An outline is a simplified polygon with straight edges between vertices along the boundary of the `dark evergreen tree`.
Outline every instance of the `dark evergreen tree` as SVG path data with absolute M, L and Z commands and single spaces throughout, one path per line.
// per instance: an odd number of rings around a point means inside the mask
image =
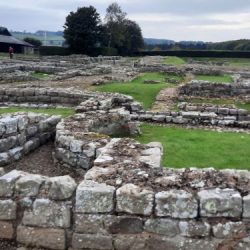
M 31 44 L 38 48 L 39 47 L 43 44 L 42 43 L 40 40 L 30 37 L 25 37 L 23 40 L 26 42 Z
M 88 7 L 77 8 L 79 9 L 75 12 L 71 12 L 66 18 L 66 21 L 64 27 L 65 28 L 64 33 L 64 37 L 67 43 L 74 53 L 92 54 L 94 49 L 100 46 L 101 31 L 102 31 L 100 16 L 92 5 Z

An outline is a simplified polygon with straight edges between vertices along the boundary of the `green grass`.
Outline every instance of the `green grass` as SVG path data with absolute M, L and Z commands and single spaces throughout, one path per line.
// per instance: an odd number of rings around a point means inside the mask
M 10 107 L 6 108 L 0 108 L 0 115 L 2 114 L 20 112 L 27 112 L 42 113 L 50 115 L 60 115 L 63 117 L 67 117 L 73 115 L 75 112 L 76 111 L 72 108 L 47 108 L 49 109 L 41 108 L 25 108 L 13 107 Z
M 177 65 L 182 65 L 186 63 L 186 61 L 179 57 L 173 56 L 167 56 L 164 60 L 164 64 Z
M 213 82 L 220 83 L 232 83 L 233 81 L 232 77 L 229 75 L 196 75 L 195 78 L 196 80 L 200 80 Z
M 209 98 L 205 99 L 193 98 L 191 99 L 185 100 L 185 102 L 197 104 L 201 104 L 206 103 L 206 104 L 223 105 L 234 105 L 238 108 L 242 109 L 246 109 L 246 110 L 250 111 L 250 103 L 246 103 L 235 101 L 231 99 L 217 99 Z
M 162 143 L 164 148 L 164 153 L 162 165 L 166 167 L 182 168 L 183 167 L 197 167 L 201 168 L 208 167 L 213 167 L 219 169 L 231 168 L 240 169 L 246 169 L 250 170 L 250 135 L 241 133 L 207 131 L 199 129 L 192 130 L 176 127 L 165 127 L 147 124 L 143 124 L 141 127 L 142 135 L 138 136 L 136 139 L 143 143 L 148 143 L 154 141 L 158 141 Z
M 166 75 L 161 73 L 146 73 L 141 76 L 137 77 L 136 79 L 129 83 L 122 83 L 118 82 L 110 83 L 98 86 L 95 87 L 94 90 L 104 92 L 112 92 L 119 93 L 132 96 L 133 98 L 143 104 L 144 108 L 146 109 L 150 108 L 155 100 L 156 95 L 158 94 L 161 89 L 172 86 L 169 84 L 165 83 L 165 79 Z M 143 81 L 146 80 L 157 80 L 161 82 L 162 83 L 152 84 L 144 84 Z
M 40 72 L 35 72 L 31 73 L 32 76 L 39 79 L 47 79 L 49 76 L 49 74 Z

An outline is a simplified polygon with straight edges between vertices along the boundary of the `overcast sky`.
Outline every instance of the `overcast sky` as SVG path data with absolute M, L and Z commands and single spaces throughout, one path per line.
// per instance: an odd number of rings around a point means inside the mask
M 215 41 L 231 40 L 243 38 L 250 39 L 250 0 L 119 0 L 117 1 L 125 12 L 127 12 L 129 18 L 137 22 L 142 29 L 143 36 L 149 38 L 164 38 L 178 41 L 183 40 L 192 40 Z M 114 1 L 104 0 L 13 0 L 9 1 L 5 0 L 0 0 L 0 26 L 6 26 L 9 30 L 20 31 L 33 32 L 37 30 L 49 30 L 53 31 L 62 30 L 65 22 L 65 17 L 72 11 L 76 11 L 78 7 L 93 5 L 104 18 L 106 7 Z

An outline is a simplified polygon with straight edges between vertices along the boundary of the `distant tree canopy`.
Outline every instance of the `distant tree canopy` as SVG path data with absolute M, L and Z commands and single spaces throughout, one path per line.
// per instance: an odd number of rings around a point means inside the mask
M 42 46 L 42 42 L 40 40 L 33 38 L 29 37 L 25 37 L 23 40 L 26 42 L 31 44 L 35 46 L 36 47 L 38 47 Z
M 132 52 L 137 51 L 142 48 L 143 48 L 144 44 L 141 29 L 137 23 L 126 18 L 126 13 L 122 11 L 121 7 L 117 3 L 113 3 L 109 5 L 106 11 L 105 24 L 104 24 L 108 39 L 108 43 L 107 46 L 114 48 L 118 50 L 119 54 L 129 54 Z
M 66 22 L 64 26 L 65 30 L 64 31 L 64 37 L 67 43 L 70 47 L 75 53 L 80 53 L 91 54 L 91 51 L 100 45 L 101 32 L 102 30 L 100 15 L 98 14 L 96 10 L 92 5 L 88 7 L 84 7 L 80 8 L 75 12 L 71 12 L 66 18 Z
M 66 17 L 66 21 L 64 27 L 64 37 L 71 50 L 75 53 L 93 54 L 93 51 L 97 50 L 100 51 L 105 48 L 111 51 L 116 51 L 122 55 L 126 55 L 138 50 L 144 46 L 141 30 L 137 23 L 126 18 L 126 14 L 117 3 L 112 3 L 107 9 L 104 23 L 101 22 L 100 16 L 93 6 L 78 8 L 77 12 L 72 12 Z

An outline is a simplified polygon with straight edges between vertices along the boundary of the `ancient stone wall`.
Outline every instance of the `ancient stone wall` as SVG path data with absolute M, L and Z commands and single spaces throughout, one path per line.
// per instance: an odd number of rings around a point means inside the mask
M 212 83 L 210 82 L 193 80 L 189 83 L 184 85 L 179 88 L 179 94 L 182 95 L 192 96 L 211 97 L 218 97 L 222 98 L 223 96 L 236 97 L 241 97 L 250 96 L 250 84 L 249 82 L 234 84 Z
M 94 167 L 87 172 L 83 180 L 77 183 L 70 176 L 50 177 L 30 174 L 15 170 L 4 175 L 4 170 L 0 168 L 0 239 L 14 239 L 22 245 L 34 247 L 44 247 L 49 249 L 122 250 L 128 249 L 147 250 L 162 250 L 169 249 L 184 250 L 191 249 L 195 250 L 205 249 L 209 250 L 224 249 L 247 250 L 250 246 L 249 235 L 250 223 L 250 201 L 249 190 L 250 176 L 248 171 L 235 171 L 231 170 L 217 171 L 213 169 L 200 170 L 196 169 L 177 170 L 160 168 L 159 160 L 152 163 L 152 156 L 160 156 L 161 148 L 159 144 L 142 145 L 130 139 L 114 139 L 100 151 L 94 163 Z
M 110 108 L 113 104 L 113 106 L 123 106 L 128 109 L 137 110 L 141 110 L 142 106 L 135 102 L 132 97 L 124 95 L 119 94 L 90 92 L 76 91 L 71 89 L 49 88 L 42 88 L 22 87 L 17 88 L 0 88 L 0 104 L 7 106 L 22 106 L 26 103 L 28 107 L 30 103 L 32 107 L 49 107 L 53 106 L 57 107 L 58 105 L 63 106 L 75 106 L 79 105 L 78 110 L 84 110 L 86 105 L 85 101 L 89 101 L 93 100 L 98 103 L 98 107 L 102 108 L 103 105 L 107 105 L 107 103 L 110 103 Z
M 57 116 L 51 116 L 32 113 L 19 113 L 21 114 L 6 115 L 0 116 L 0 166 L 5 165 L 13 161 L 17 161 L 24 155 L 37 148 L 46 142 L 50 139 L 55 135 L 56 124 L 62 119 Z
M 131 115 L 131 119 L 133 120 L 151 122 L 155 122 L 165 124 L 172 124 L 189 125 L 198 126 L 196 125 L 211 126 L 228 127 L 243 128 L 250 129 L 250 115 L 248 111 L 242 109 L 228 108 L 218 108 L 214 107 L 209 109 L 200 111 L 182 111 L 174 112 L 176 111 L 166 112 L 161 112 L 159 113 L 147 111 L 141 111 Z M 195 109 L 195 106 L 189 106 L 192 107 Z

